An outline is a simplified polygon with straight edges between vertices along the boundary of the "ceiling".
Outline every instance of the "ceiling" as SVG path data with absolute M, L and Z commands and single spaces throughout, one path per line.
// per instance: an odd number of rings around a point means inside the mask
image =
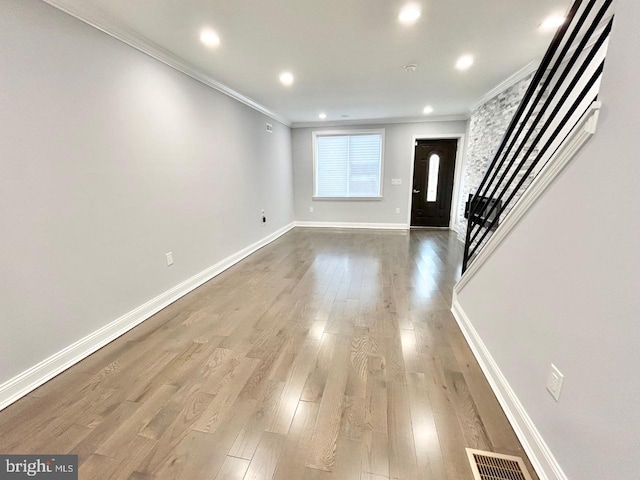
M 45 0 L 72 13 L 82 12 L 81 18 L 99 18 L 113 30 L 128 33 L 154 50 L 167 52 L 199 76 L 219 83 L 252 100 L 288 123 L 319 122 L 318 113 L 325 112 L 329 121 L 419 118 L 425 105 L 433 106 L 433 118 L 468 114 L 471 105 L 505 79 L 542 56 L 552 38 L 553 31 L 543 31 L 537 27 L 549 14 L 566 12 L 571 0 L 418 0 L 422 14 L 415 24 L 407 26 L 398 22 L 398 14 L 407 1 L 384 0 Z M 222 40 L 219 46 L 210 49 L 200 42 L 200 30 L 205 27 L 213 28 Z M 460 72 L 454 66 L 459 56 L 472 53 L 476 62 L 468 71 Z M 279 74 L 287 69 L 296 77 L 293 85 L 286 87 L 279 82 Z M 419 65 L 414 73 L 407 73 L 403 67 L 412 63 Z

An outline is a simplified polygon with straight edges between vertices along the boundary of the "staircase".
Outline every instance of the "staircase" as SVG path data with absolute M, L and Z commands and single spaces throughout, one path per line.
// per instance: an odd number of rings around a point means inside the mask
M 467 228 L 463 264 L 464 273 L 507 219 L 509 214 L 543 169 L 550 167 L 578 126 L 584 124 L 586 116 L 592 112 L 594 103 L 597 99 L 613 17 L 612 0 L 575 0 L 568 13 L 565 23 L 559 28 L 539 66 L 481 182 L 469 202 Z

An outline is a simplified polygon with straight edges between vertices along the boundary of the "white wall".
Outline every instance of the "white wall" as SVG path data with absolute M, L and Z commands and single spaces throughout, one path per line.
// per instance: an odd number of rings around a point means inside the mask
M 293 203 L 290 129 L 38 0 L 3 0 L 0 4 L 0 212 L 2 222 L 0 240 L 0 384 L 56 352 L 193 275 L 293 221 Z M 175 266 L 166 267 L 165 252 L 174 253 Z M 274 125 L 274 134 L 265 133 L 265 120 Z M 262 207 L 269 221 L 264 227 L 261 222 Z
M 640 104 L 637 100 L 637 90 L 640 79 L 640 35 L 637 25 L 640 14 L 640 3 L 635 0 L 619 0 L 600 96 L 603 108 L 597 133 L 459 294 L 458 300 L 568 478 L 578 480 L 636 480 L 640 474 L 640 315 L 640 166 L 636 139 L 640 128 Z M 564 373 L 565 381 L 560 403 L 556 403 L 544 388 L 552 361 Z
M 467 121 L 449 121 L 445 122 L 404 123 L 395 124 L 313 128 L 294 128 L 292 136 L 293 159 L 294 165 L 295 216 L 297 221 L 318 222 L 395 224 L 406 225 L 409 213 L 408 206 L 410 191 L 412 186 L 411 169 L 414 136 L 429 136 L 440 135 L 444 138 L 453 134 L 466 134 Z M 383 186 L 383 199 L 378 201 L 356 200 L 337 201 L 333 200 L 313 200 L 313 155 L 312 132 L 316 131 L 345 129 L 352 130 L 385 128 L 385 140 Z M 391 179 L 402 179 L 402 186 L 391 186 Z M 314 213 L 310 213 L 309 207 L 314 207 Z M 400 208 L 400 213 L 396 215 L 396 208 Z

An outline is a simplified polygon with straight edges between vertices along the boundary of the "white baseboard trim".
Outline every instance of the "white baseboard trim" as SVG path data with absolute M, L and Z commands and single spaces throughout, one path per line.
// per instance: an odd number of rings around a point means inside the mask
M 562 469 L 508 382 L 459 303 L 454 291 L 451 311 L 500 404 L 537 473 L 540 480 L 568 480 Z
M 90 334 L 0 385 L 0 411 L 41 385 L 138 325 L 159 311 L 206 282 L 291 230 L 295 226 L 293 222 L 271 234 L 228 257 L 179 284 Z
M 409 225 L 398 223 L 363 223 L 341 222 L 321 222 L 299 221 L 295 221 L 295 227 L 325 228 L 356 229 L 374 229 L 397 230 L 409 230 Z

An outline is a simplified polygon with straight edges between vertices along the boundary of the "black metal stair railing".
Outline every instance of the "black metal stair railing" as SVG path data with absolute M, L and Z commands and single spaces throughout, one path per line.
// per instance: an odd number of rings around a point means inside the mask
M 499 147 L 474 195 L 470 198 L 467 214 L 468 218 L 463 265 L 463 273 L 475 258 L 540 170 L 550 160 L 581 118 L 597 98 L 605 59 L 607 44 L 613 21 L 612 0 L 575 0 L 568 13 L 565 22 L 557 31 L 503 137 Z

